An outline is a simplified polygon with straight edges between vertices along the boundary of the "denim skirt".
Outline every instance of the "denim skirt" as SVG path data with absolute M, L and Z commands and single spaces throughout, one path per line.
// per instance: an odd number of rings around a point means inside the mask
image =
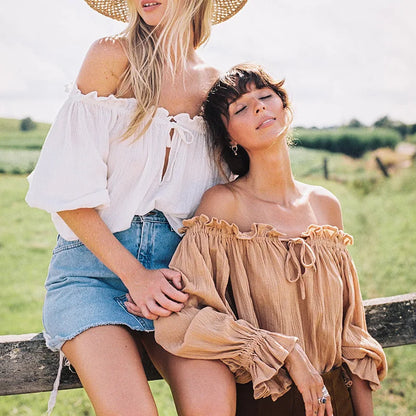
M 105 325 L 125 325 L 133 330 L 150 332 L 154 330 L 153 321 L 130 314 L 125 308 L 124 304 L 128 290 L 120 279 L 89 251 L 79 240 L 68 241 L 59 236 L 53 254 L 45 286 L 47 291 L 43 311 L 44 336 L 48 347 L 53 350 L 60 350 L 64 342 L 73 338 L 89 328 Z M 113 234 L 147 269 L 167 268 L 181 237 L 171 228 L 164 215 L 159 211 L 154 210 L 143 216 L 135 216 L 129 229 Z

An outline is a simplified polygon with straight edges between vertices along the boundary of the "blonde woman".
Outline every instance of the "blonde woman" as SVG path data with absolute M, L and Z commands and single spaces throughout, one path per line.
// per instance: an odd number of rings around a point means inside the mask
M 212 144 L 220 164 L 227 166 L 239 178 L 229 183 L 216 185 L 205 194 L 194 218 L 184 222 L 186 232 L 171 262 L 171 267 L 181 273 L 184 281 L 184 291 L 191 296 L 182 310 L 155 322 L 156 340 L 169 351 L 183 357 L 220 360 L 227 364 L 239 383 L 237 389 L 237 416 L 289 415 L 294 416 L 373 416 L 371 391 L 378 388 L 386 373 L 386 359 L 381 347 L 367 332 L 356 270 L 346 248 L 353 239 L 343 231 L 341 211 L 338 200 L 326 189 L 296 181 L 292 173 L 287 142 L 292 110 L 283 83 L 275 81 L 259 65 L 238 65 L 220 78 L 209 93 L 204 108 L 204 117 L 212 134 Z
M 157 410 L 141 363 L 140 348 L 144 347 L 160 372 L 171 385 L 179 415 L 233 414 L 235 410 L 235 385 L 229 369 L 220 362 L 181 359 L 168 354 L 153 342 L 153 320 L 180 310 L 189 296 L 181 292 L 180 274 L 166 268 L 180 239 L 178 229 L 183 219 L 192 215 L 204 191 L 220 181 L 216 168 L 210 163 L 200 108 L 207 92 L 217 77 L 217 70 L 203 62 L 195 50 L 208 39 L 212 23 L 218 23 L 238 12 L 247 0 L 159 0 L 155 2 L 144 0 L 86 0 L 89 5 L 102 14 L 129 22 L 126 30 L 120 37 L 99 39 L 90 48 L 73 89 L 50 130 L 36 168 L 29 178 L 30 186 L 27 196 L 28 205 L 49 211 L 59 234 L 46 283 L 47 292 L 44 307 L 44 332 L 48 348 L 62 351 L 76 370 L 98 415 L 157 415 Z M 129 314 L 124 306 L 128 298 L 136 304 L 135 315 Z

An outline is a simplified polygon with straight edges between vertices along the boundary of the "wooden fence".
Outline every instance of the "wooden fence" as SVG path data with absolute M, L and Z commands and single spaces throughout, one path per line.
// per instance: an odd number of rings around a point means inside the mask
M 0 395 L 7 395 L 51 391 L 58 370 L 59 354 L 50 351 L 45 346 L 42 334 L 25 334 L 23 335 L 10 335 L 0 336 Z M 385 348 L 411 344 L 416 344 L 416 292 L 404 295 L 373 299 L 364 301 L 368 329 L 374 338 Z M 60 389 L 68 389 L 81 387 L 78 377 L 70 368 L 64 367 L 61 378 Z M 147 357 L 142 357 L 146 373 L 149 380 L 160 379 L 160 376 L 154 368 Z

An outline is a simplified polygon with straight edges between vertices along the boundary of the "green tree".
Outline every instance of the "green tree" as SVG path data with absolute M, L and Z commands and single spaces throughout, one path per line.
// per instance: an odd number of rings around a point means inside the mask
M 381 118 L 374 122 L 373 126 L 379 128 L 393 128 L 394 123 L 387 115 L 382 117 Z
M 30 117 L 25 117 L 27 118 L 22 119 L 20 123 L 20 130 L 23 131 L 27 131 L 36 129 L 37 125 L 36 124 Z
M 355 119 L 350 120 L 350 121 L 346 126 L 346 127 L 353 128 L 358 128 L 365 127 L 359 120 L 354 118 Z

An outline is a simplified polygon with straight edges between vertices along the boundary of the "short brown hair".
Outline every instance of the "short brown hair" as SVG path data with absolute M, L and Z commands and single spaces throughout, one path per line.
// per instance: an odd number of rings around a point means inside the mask
M 232 173 L 241 176 L 245 175 L 249 169 L 249 156 L 243 147 L 239 146 L 237 157 L 230 147 L 230 138 L 223 120 L 222 116 L 229 121 L 229 105 L 241 96 L 249 91 L 250 84 L 254 84 L 257 89 L 270 88 L 279 96 L 283 103 L 283 108 L 287 108 L 291 113 L 291 108 L 286 90 L 283 88 L 284 80 L 276 81 L 259 65 L 246 63 L 237 65 L 233 67 L 218 79 L 209 92 L 203 106 L 203 116 L 206 123 L 212 148 L 216 162 L 224 174 L 223 165 L 223 161 L 227 164 Z

